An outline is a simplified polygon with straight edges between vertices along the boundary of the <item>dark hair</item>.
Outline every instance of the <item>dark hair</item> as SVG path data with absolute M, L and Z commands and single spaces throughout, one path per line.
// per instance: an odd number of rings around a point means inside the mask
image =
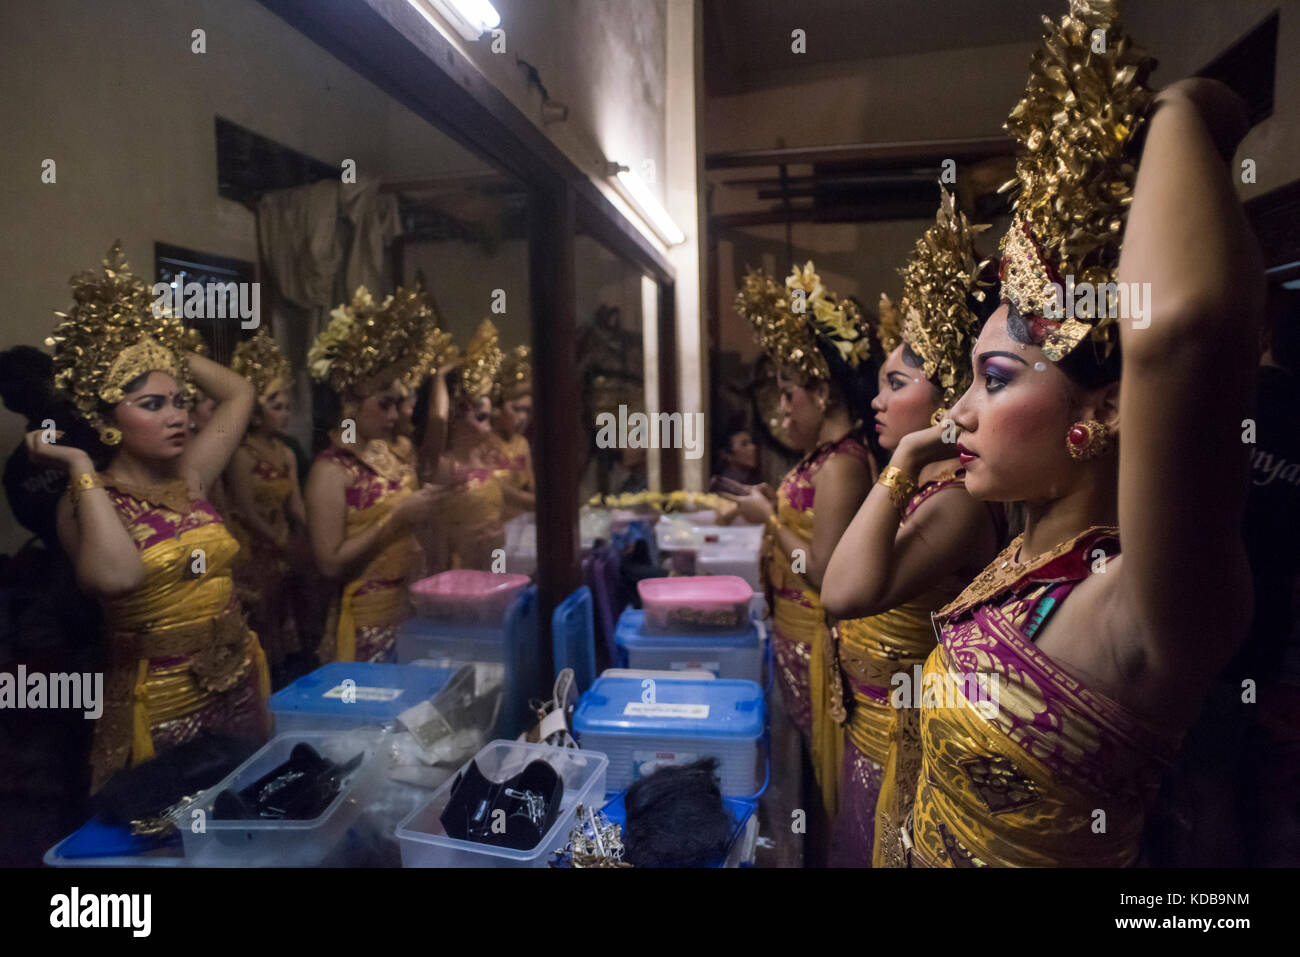
M 1119 341 L 1115 339 L 1109 355 L 1105 355 L 1102 345 L 1088 336 L 1056 364 L 1067 377 L 1078 387 L 1088 390 L 1095 389 L 1118 382 L 1121 375 L 1121 359 Z M 1008 301 L 1007 331 L 1015 341 L 1036 346 L 1026 322 L 1013 303 Z
M 53 380 L 53 358 L 48 354 L 31 346 L 21 345 L 0 352 L 0 400 L 12 411 L 31 419 L 40 418 L 54 393 Z
M 877 374 L 879 363 L 874 357 L 856 369 L 849 365 L 836 348 L 818 336 L 817 345 L 829 369 L 832 398 L 843 402 L 852 421 L 868 422 L 873 416 L 871 405 L 877 390 Z

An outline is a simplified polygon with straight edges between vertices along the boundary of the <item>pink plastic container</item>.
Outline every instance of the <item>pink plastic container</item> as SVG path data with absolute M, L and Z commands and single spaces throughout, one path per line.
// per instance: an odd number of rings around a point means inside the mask
M 638 584 L 638 591 L 645 611 L 644 626 L 646 631 L 661 633 L 694 633 L 702 630 L 737 631 L 746 624 L 749 606 L 754 593 L 753 589 L 743 578 L 728 575 L 642 579 Z
M 498 624 L 504 620 L 506 610 L 513 599 L 531 581 L 528 576 L 516 574 L 501 574 L 477 570 L 463 569 L 446 571 L 414 583 L 410 589 L 413 603 L 418 614 L 426 618 L 462 623 L 485 624 Z

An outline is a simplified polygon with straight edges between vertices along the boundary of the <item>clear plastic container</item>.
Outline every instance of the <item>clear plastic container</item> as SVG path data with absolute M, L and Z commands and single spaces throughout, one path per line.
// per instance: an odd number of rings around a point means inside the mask
M 760 558 L 757 550 L 741 545 L 715 545 L 711 546 L 706 544 L 700 547 L 695 556 L 695 569 L 700 576 L 728 576 L 740 578 L 753 590 L 760 588 Z
M 615 631 L 616 643 L 629 669 L 675 672 L 694 670 L 708 671 L 718 678 L 760 682 L 762 678 L 763 650 L 760 631 L 756 622 L 747 619 L 741 630 L 726 632 L 701 630 L 691 634 L 651 632 L 645 626 L 645 612 L 627 608 L 619 617 Z
M 512 867 L 533 868 L 546 867 L 554 852 L 565 845 L 575 822 L 577 806 L 598 807 L 604 799 L 608 758 L 596 751 L 558 748 L 540 744 L 498 740 L 490 743 L 474 757 L 480 771 L 492 781 L 503 781 L 515 776 L 534 760 L 546 760 L 564 780 L 564 791 L 560 812 L 552 826 L 537 846 L 525 851 L 448 838 L 439 819 L 448 802 L 459 773 L 442 785 L 429 801 L 400 824 L 397 830 L 403 867 Z
M 638 593 L 644 606 L 646 631 L 662 633 L 694 633 L 703 630 L 734 631 L 745 627 L 754 590 L 744 579 L 733 576 L 708 576 L 687 578 L 647 578 L 638 582 Z
M 204 866 L 279 867 L 317 865 L 334 849 L 384 785 L 389 758 L 389 735 L 376 731 L 360 730 L 344 732 L 295 732 L 277 736 L 217 785 L 205 792 L 198 801 L 177 813 L 175 820 L 181 833 L 187 865 Z M 308 820 L 217 820 L 212 815 L 215 798 L 225 789 L 241 790 L 288 760 L 295 745 L 304 741 L 324 757 L 339 764 L 363 753 L 362 764 L 347 775 L 337 796 L 318 817 Z
M 507 608 L 519 592 L 530 584 L 528 575 L 496 573 L 471 569 L 458 569 L 444 572 L 416 582 L 410 588 L 413 603 L 420 616 L 434 620 L 470 624 L 497 624 L 503 621 Z

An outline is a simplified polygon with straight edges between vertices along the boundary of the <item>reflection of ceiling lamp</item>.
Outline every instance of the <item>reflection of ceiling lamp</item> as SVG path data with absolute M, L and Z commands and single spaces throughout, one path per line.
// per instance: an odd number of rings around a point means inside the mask
M 686 237 L 644 182 L 626 166 L 613 162 L 607 164 L 606 175 L 613 179 L 619 187 L 619 191 L 633 206 L 644 220 L 665 244 L 671 246 L 680 244 L 685 242 Z
M 476 41 L 486 32 L 499 26 L 500 22 L 500 15 L 489 0 L 408 0 L 412 5 L 436 26 L 437 22 L 431 15 L 434 11 L 438 14 L 468 41 Z

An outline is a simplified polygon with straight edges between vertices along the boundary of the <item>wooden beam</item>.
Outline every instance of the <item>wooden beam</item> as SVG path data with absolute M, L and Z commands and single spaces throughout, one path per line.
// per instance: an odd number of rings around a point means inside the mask
M 539 443 L 533 450 L 537 485 L 536 508 L 539 554 L 544 557 L 536 569 L 539 605 L 540 662 L 547 689 L 554 670 L 551 618 L 555 608 L 581 584 L 578 518 L 578 493 L 585 440 L 574 349 L 576 334 L 575 210 L 573 193 L 562 183 L 554 190 L 534 190 L 530 203 L 530 220 L 534 226 L 530 245 L 529 280 L 536 395 L 546 399 L 534 403 Z
M 922 141 L 907 141 L 741 151 L 706 154 L 705 170 L 763 166 L 838 163 L 934 163 L 949 158 L 961 162 L 1014 153 L 1014 145 L 1008 137 L 993 137 Z

